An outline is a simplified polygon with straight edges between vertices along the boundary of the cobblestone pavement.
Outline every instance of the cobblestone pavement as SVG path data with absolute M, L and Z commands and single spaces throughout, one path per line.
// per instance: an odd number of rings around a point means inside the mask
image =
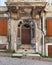
M 39 61 L 35 60 L 32 60 L 28 59 L 30 60 L 24 59 L 13 58 L 7 57 L 0 57 L 0 65 L 52 65 L 52 62 Z

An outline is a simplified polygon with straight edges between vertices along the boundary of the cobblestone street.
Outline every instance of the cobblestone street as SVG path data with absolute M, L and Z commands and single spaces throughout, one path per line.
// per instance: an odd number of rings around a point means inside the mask
M 0 65 L 52 65 L 52 62 L 47 62 L 34 60 L 22 59 L 15 58 L 5 57 L 0 57 Z

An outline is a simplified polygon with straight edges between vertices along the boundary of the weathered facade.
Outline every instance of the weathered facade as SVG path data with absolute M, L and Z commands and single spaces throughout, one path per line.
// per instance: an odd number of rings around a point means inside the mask
M 28 1 L 27 3 L 27 0 L 22 1 L 18 0 L 15 0 L 11 1 L 13 0 L 9 0 L 6 2 L 7 10 L 5 11 L 0 13 L 2 15 L 3 13 L 3 16 L 5 12 L 6 14 L 5 15 L 6 17 L 1 16 L 0 18 L 2 19 L 0 19 L 2 22 L 4 17 L 5 21 L 4 19 L 5 23 L 2 23 L 0 22 L 2 24 L 0 28 L 2 28 L 2 30 L 0 30 L 0 36 L 1 34 L 0 38 L 1 37 L 0 41 L 1 39 L 1 43 L 5 44 L 6 48 L 8 49 L 15 50 L 17 53 L 18 48 L 22 45 L 31 45 L 32 49 L 34 49 L 34 51 L 40 53 L 44 55 L 48 55 L 46 56 L 51 55 L 52 55 L 49 50 L 50 50 L 50 46 L 52 50 L 52 36 L 51 38 L 52 32 L 51 26 L 52 22 L 52 9 L 51 11 L 52 6 L 50 6 L 48 2 L 44 0 L 42 1 L 43 0 L 39 1 Z M 4 39 L 6 38 L 6 41 L 4 40 L 4 43 L 3 40 Z M 4 29 L 4 32 L 1 31 Z M 3 25 L 4 27 L 5 28 L 2 27 Z M 4 46 L 5 45 L 1 46 L 4 47 Z

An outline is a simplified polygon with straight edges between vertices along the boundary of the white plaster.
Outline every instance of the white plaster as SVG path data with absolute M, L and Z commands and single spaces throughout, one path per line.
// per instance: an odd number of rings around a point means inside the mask
M 12 54 L 12 56 L 23 56 L 23 54 Z
M 6 45 L 6 49 L 8 49 L 8 44 L 9 44 L 7 40 L 7 37 L 5 36 L 0 36 L 0 44 L 5 44 Z
M 36 52 L 39 52 L 38 46 L 39 46 L 37 42 L 36 43 Z
M 0 44 L 7 44 L 7 37 L 5 36 L 0 36 Z
M 39 57 L 41 55 L 37 54 L 27 54 L 27 56 L 38 56 Z
M 8 44 L 6 44 L 6 49 L 8 49 Z

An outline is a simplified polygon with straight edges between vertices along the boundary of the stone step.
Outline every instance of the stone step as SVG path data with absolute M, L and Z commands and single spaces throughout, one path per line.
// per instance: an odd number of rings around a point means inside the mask
M 32 45 L 21 45 L 17 48 L 20 49 L 33 49 L 34 48 L 35 50 L 36 46 Z
M 18 53 L 35 53 L 35 50 L 33 49 L 19 49 L 15 52 Z
M 42 58 L 39 56 L 24 56 L 21 58 L 26 59 L 30 59 L 35 60 L 33 59 L 37 60 L 40 60 Z
M 40 60 L 40 58 L 41 58 L 39 54 L 12 54 L 13 58 L 14 57 L 25 59 L 31 59 Z
M 40 57 L 40 55 L 38 54 L 31 54 L 21 53 L 23 54 L 18 53 L 14 53 L 13 55 L 12 53 L 12 56 L 16 56 L 16 57 L 20 56 L 29 57 Z
M 32 48 L 32 46 L 27 44 L 23 44 L 19 46 L 16 52 L 19 53 L 35 53 L 36 49 L 34 45 Z
M 21 45 L 20 48 L 32 48 L 32 46 L 30 45 Z

